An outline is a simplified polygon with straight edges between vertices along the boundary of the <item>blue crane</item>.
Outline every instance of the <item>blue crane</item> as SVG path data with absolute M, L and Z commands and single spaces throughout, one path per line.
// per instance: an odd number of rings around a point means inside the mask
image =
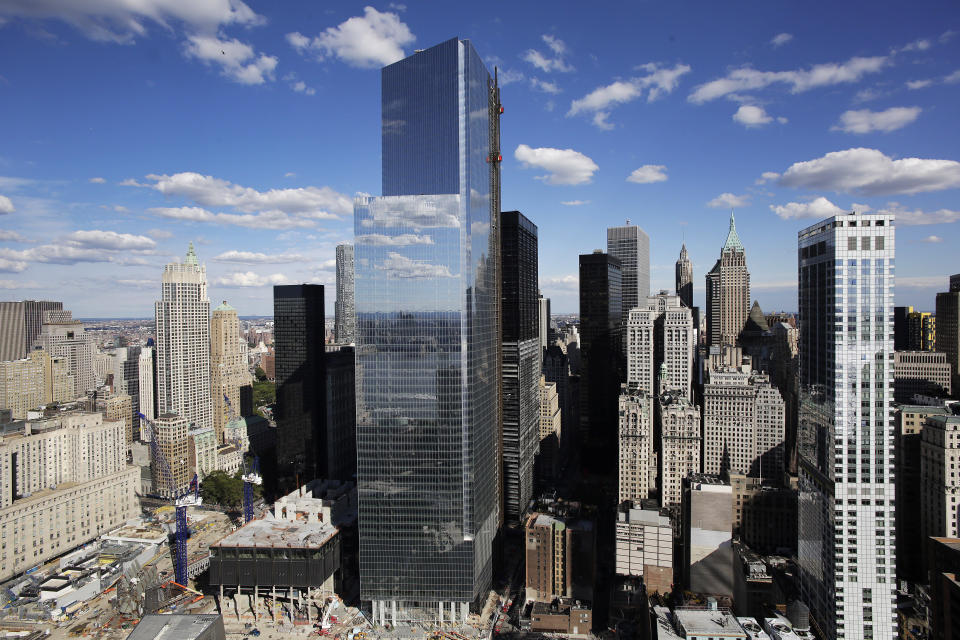
M 262 485 L 263 479 L 259 471 L 259 462 L 258 457 L 254 455 L 251 467 L 248 473 L 244 452 L 242 450 L 242 443 L 240 438 L 235 438 L 230 440 L 242 455 L 243 473 L 242 477 L 243 483 L 243 511 L 244 523 L 248 523 L 254 519 L 253 501 L 254 501 L 254 493 L 253 489 L 254 485 Z M 232 422 L 237 417 L 231 401 L 225 392 L 223 396 L 228 412 L 229 417 Z
M 146 424 L 150 432 L 150 441 L 151 461 L 155 471 L 168 491 L 169 497 L 175 508 L 176 519 L 175 550 L 173 561 L 176 584 L 186 588 L 188 583 L 187 566 L 187 541 L 189 534 L 187 519 L 187 506 L 198 506 L 203 502 L 199 494 L 199 485 L 197 475 L 194 475 L 187 491 L 183 493 L 177 486 L 170 465 L 157 442 L 156 431 L 153 422 L 140 412 L 140 417 L 142 424 Z

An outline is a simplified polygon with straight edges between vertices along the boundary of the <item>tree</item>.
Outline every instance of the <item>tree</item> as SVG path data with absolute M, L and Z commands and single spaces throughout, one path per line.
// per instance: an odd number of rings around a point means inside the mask
M 233 476 L 219 470 L 212 472 L 206 476 L 201 484 L 201 494 L 205 502 L 211 503 L 230 508 L 237 508 L 242 505 L 243 495 L 243 483 L 239 472 Z
M 264 369 L 258 365 L 255 368 L 255 376 L 257 381 L 262 382 L 266 381 L 267 377 Z

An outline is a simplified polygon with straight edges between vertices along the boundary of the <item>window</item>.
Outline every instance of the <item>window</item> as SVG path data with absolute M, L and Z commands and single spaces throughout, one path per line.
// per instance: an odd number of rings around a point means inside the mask
M 877 250 L 883 250 L 884 248 L 884 236 L 876 236 L 875 239 L 875 244 L 874 248 Z
M 848 239 L 848 251 L 857 251 L 857 236 L 849 236 Z

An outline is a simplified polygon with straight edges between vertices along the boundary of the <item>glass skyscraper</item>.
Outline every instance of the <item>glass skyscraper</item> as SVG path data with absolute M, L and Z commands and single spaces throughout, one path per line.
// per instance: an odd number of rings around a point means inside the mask
M 382 197 L 360 197 L 355 204 L 355 303 L 357 318 L 357 438 L 361 599 L 369 603 L 376 624 L 406 620 L 464 620 L 472 603 L 486 596 L 492 573 L 492 544 L 498 525 L 498 351 L 500 339 L 498 308 L 499 188 L 499 96 L 494 82 L 470 41 L 452 39 L 382 69 Z
M 650 293 L 650 279 L 649 236 L 639 226 L 631 225 L 629 219 L 625 226 L 607 228 L 607 253 L 619 260 L 622 268 L 622 305 L 624 319 L 631 309 L 644 305 Z
M 897 637 L 893 455 L 893 408 L 894 216 L 888 214 L 858 215 L 833 216 L 799 232 L 799 276 L 800 366 L 798 552 L 802 595 L 823 638 L 834 639 L 891 639 Z

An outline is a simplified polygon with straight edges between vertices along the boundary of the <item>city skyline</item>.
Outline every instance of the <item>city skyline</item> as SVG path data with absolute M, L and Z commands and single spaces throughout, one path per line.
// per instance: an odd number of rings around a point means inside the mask
M 241 315 L 269 315 L 273 284 L 310 282 L 333 285 L 335 244 L 352 240 L 352 197 L 377 190 L 377 68 L 455 34 L 470 38 L 499 72 L 505 109 L 503 132 L 503 208 L 522 210 L 542 231 L 541 288 L 558 314 L 577 310 L 577 255 L 603 247 L 603 228 L 631 220 L 651 236 L 651 290 L 672 289 L 674 260 L 683 242 L 690 252 L 696 284 L 712 264 L 732 205 L 752 264 L 770 265 L 751 287 L 764 310 L 796 310 L 796 275 L 790 238 L 811 219 L 859 206 L 898 214 L 901 258 L 896 302 L 931 312 L 936 291 L 945 289 L 935 250 L 957 240 L 957 212 L 948 195 L 960 182 L 948 105 L 960 86 L 955 61 L 960 40 L 941 3 L 925 3 L 926 11 L 879 6 L 873 17 L 847 7 L 833 7 L 826 27 L 814 7 L 790 11 L 762 6 L 742 15 L 714 6 L 681 15 L 672 7 L 631 7 L 623 15 L 599 6 L 543 25 L 532 8 L 511 6 L 508 20 L 495 8 L 480 21 L 411 6 L 347 6 L 316 13 L 237 3 L 200 3 L 209 11 L 186 14 L 147 0 L 138 9 L 116 9 L 102 3 L 64 3 L 58 17 L 13 2 L 0 6 L 1 51 L 26 62 L 3 70 L 5 103 L 17 129 L 7 131 L 0 161 L 0 288 L 5 299 L 59 299 L 79 317 L 148 317 L 156 289 L 151 276 L 193 239 L 206 257 L 213 300 L 231 299 Z M 65 93 L 77 102 L 67 117 L 50 117 Z M 703 287 L 695 286 L 695 304 L 703 306 Z

